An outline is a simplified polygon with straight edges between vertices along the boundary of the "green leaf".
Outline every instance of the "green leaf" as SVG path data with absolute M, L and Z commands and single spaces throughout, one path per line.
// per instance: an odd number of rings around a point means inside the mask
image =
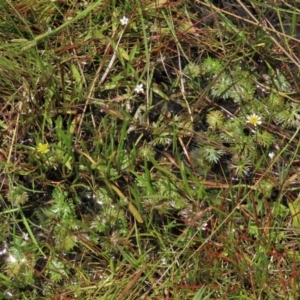
M 225 117 L 223 113 L 220 111 L 212 111 L 207 115 L 206 120 L 207 118 L 207 122 L 212 129 L 214 130 L 221 127 L 223 125 Z
M 215 292 L 208 293 L 210 294 L 205 295 L 207 288 L 205 287 L 203 287 L 199 289 L 194 296 L 192 300 L 208 300 L 212 299 L 211 296 Z
M 266 131 L 261 132 L 259 131 L 258 130 L 255 138 L 259 144 L 265 147 L 269 147 L 275 140 L 275 137 L 270 133 Z
M 21 267 L 20 263 L 17 261 L 13 261 L 15 262 L 7 262 L 5 266 L 5 271 L 7 274 L 9 278 L 13 278 L 19 274 Z
M 71 70 L 76 83 L 81 86 L 82 84 L 82 79 L 80 73 L 77 69 L 75 65 L 73 64 L 71 64 Z
M 213 97 L 221 97 L 225 99 L 229 98 L 230 96 L 230 89 L 233 85 L 233 82 L 231 76 L 230 76 L 225 72 L 223 73 L 222 73 L 211 89 L 211 93 Z
M 127 51 L 121 47 L 119 47 L 118 50 L 121 55 L 125 60 L 129 61 L 130 59 L 130 58 Z
M 273 78 L 273 82 L 277 90 L 284 92 L 288 92 L 291 91 L 291 86 L 289 82 L 283 74 L 277 69 L 276 71 L 276 75 Z
M 128 208 L 129 210 L 137 221 L 139 223 L 143 223 L 143 220 L 139 212 L 135 207 L 129 200 L 128 202 Z
M 55 282 L 60 282 L 58 281 L 62 280 L 63 276 L 67 278 L 68 276 L 67 271 L 66 273 L 65 267 L 63 263 L 59 261 L 54 258 L 52 258 L 48 265 L 48 269 L 46 273 L 49 275 L 50 275 L 50 279 Z
M 290 212 L 292 216 L 292 221 L 293 227 L 298 228 L 300 227 L 300 196 L 299 196 L 293 201 L 295 202 L 288 202 L 288 207 L 289 205 Z
M 8 127 L 6 123 L 2 120 L 0 120 L 0 128 L 4 130 L 8 129 Z
M 206 160 L 211 163 L 217 163 L 222 155 L 224 154 L 224 151 L 213 148 L 215 147 L 209 146 L 205 146 L 203 149 L 203 150 L 205 157 Z
M 133 45 L 135 46 L 133 46 L 129 56 L 129 60 L 132 61 L 134 58 L 137 52 L 138 46 L 140 44 L 137 43 L 135 44 Z
M 191 63 L 187 65 L 184 69 L 184 73 L 193 78 L 195 78 L 201 74 L 201 69 L 199 65 L 197 64 Z
M 14 188 L 10 188 L 7 194 L 7 199 L 10 201 L 13 206 L 16 206 L 24 204 L 28 201 L 28 194 L 26 190 L 21 186 L 19 185 L 18 187 Z
M 68 251 L 72 249 L 77 243 L 76 242 L 76 237 L 72 235 L 66 235 L 63 240 L 61 244 L 62 246 L 63 244 L 63 250 Z
M 65 165 L 71 172 L 72 168 L 72 164 L 71 166 L 72 158 L 70 155 L 65 162 Z
M 202 73 L 207 74 L 214 75 L 219 73 L 223 68 L 223 64 L 221 61 L 221 60 L 210 58 L 212 57 L 209 57 L 205 59 L 201 66 Z

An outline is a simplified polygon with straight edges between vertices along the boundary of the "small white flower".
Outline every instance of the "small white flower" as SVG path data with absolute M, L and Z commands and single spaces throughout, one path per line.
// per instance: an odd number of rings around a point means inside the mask
M 17 259 L 13 256 L 10 254 L 7 259 L 7 261 L 12 262 L 13 263 L 17 261 Z
M 274 152 L 270 152 L 268 155 L 270 158 L 271 160 L 275 155 L 275 153 Z
M 120 19 L 121 24 L 124 26 L 128 24 L 129 19 L 126 17 L 124 15 L 122 19 Z
M 144 93 L 143 84 L 139 84 L 135 87 L 134 91 L 137 93 Z
M 22 232 L 22 237 L 26 242 L 29 238 L 28 235 L 28 233 Z
M 249 123 L 255 126 L 260 125 L 262 123 L 261 118 L 261 117 L 255 114 L 253 114 L 248 116 L 247 115 L 247 119 L 246 123 Z
M 4 246 L 4 247 L 0 252 L 0 256 L 5 254 L 7 251 L 6 246 Z

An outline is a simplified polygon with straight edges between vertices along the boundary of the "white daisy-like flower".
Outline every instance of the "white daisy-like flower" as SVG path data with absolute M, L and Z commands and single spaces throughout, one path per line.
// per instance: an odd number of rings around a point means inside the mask
M 247 119 L 246 123 L 249 123 L 255 126 L 262 124 L 261 117 L 255 114 L 253 114 L 248 116 L 247 115 Z
M 268 156 L 270 157 L 271 160 L 275 155 L 275 153 L 274 152 L 270 152 L 269 154 L 268 152 Z
M 122 20 L 121 18 L 120 21 L 123 26 L 124 26 L 128 24 L 129 20 L 127 17 L 123 16 Z
M 134 90 L 135 92 L 139 94 L 140 93 L 144 93 L 143 84 L 141 83 L 142 84 L 137 84 L 137 85 Z

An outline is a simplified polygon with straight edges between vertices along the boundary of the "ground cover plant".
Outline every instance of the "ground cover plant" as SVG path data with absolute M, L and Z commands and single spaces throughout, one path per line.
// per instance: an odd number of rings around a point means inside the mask
M 300 1 L 223 1 L 107 0 L 89 1 L 7 0 L 0 2 L 1 137 L 0 244 L 0 299 L 292 299 L 299 299 L 299 233 L 300 225 L 299 140 L 300 116 L 299 69 Z

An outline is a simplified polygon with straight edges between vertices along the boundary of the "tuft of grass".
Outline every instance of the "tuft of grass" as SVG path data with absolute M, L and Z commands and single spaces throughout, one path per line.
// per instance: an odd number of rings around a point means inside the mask
M 1 105 L 0 190 L 0 296 L 4 299 L 228 299 L 297 299 L 299 295 L 299 188 L 299 50 L 299 4 L 274 4 L 263 1 L 238 1 L 234 3 L 213 1 L 186 1 L 180 2 L 154 1 L 53 1 L 21 0 L 1 3 L 0 38 Z

